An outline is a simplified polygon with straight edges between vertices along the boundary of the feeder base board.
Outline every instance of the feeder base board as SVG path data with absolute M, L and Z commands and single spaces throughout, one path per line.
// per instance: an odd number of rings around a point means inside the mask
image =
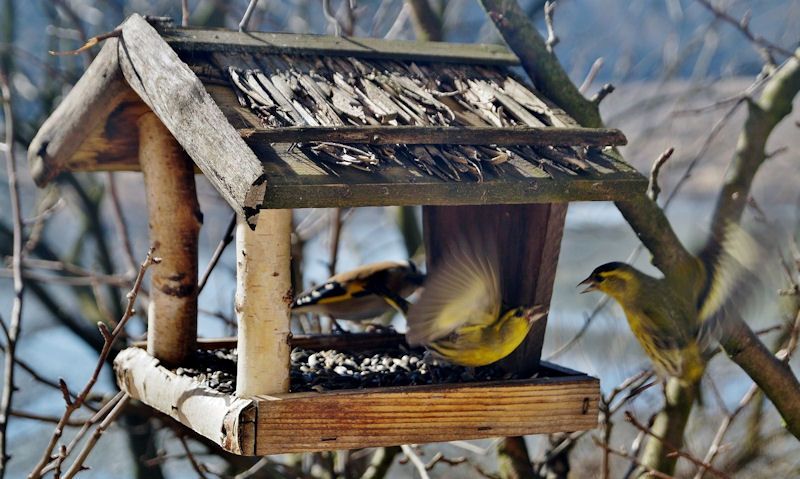
M 133 347 L 122 351 L 114 362 L 119 386 L 131 396 L 168 415 L 218 444 L 227 451 L 243 455 L 264 455 L 358 448 L 574 431 L 597 427 L 599 382 L 596 378 L 543 362 L 543 374 L 553 376 L 532 379 L 433 385 L 280 394 L 243 399 L 216 391 L 188 377 L 180 376 L 162 366 L 142 348 Z

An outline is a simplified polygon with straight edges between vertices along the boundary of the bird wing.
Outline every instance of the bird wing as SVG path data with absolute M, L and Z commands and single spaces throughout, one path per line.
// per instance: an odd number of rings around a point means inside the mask
M 376 274 L 379 274 L 394 268 L 401 270 L 409 267 L 409 263 L 405 261 L 381 261 L 360 266 L 351 270 L 336 274 L 325 282 L 333 282 L 344 283 L 355 280 L 365 280 Z
M 699 256 L 706 270 L 706 280 L 705 287 L 698 300 L 698 342 L 703 350 L 707 348 L 719 337 L 725 318 L 732 314 L 741 314 L 743 309 L 751 304 L 757 290 L 763 285 L 755 271 L 763 268 L 764 262 L 767 258 L 767 247 L 761 240 L 757 241 L 747 232 L 736 223 L 730 222 L 723 230 L 721 237 L 711 239 Z
M 408 262 L 388 261 L 382 261 L 361 266 L 335 275 L 316 287 L 310 288 L 296 297 L 291 307 L 297 311 L 320 304 L 348 301 L 354 297 L 372 294 L 384 295 L 376 287 L 371 288 L 371 283 L 377 283 L 380 276 L 385 280 L 386 273 L 393 269 L 400 270 L 409 266 Z
M 424 344 L 447 335 L 461 327 L 473 325 L 484 325 L 498 318 L 501 306 L 501 291 L 499 275 L 499 264 L 496 247 L 477 248 L 477 242 L 458 243 L 444 256 L 434 272 L 430 276 L 418 301 L 410 307 L 408 315 L 408 326 L 407 339 L 411 345 Z

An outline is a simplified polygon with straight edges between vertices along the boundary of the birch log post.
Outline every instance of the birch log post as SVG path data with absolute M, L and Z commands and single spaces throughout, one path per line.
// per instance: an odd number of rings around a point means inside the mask
M 148 113 L 139 118 L 140 160 L 147 196 L 151 242 L 156 248 L 156 254 L 163 259 L 158 268 L 154 268 L 151 278 L 151 301 L 149 305 L 147 347 L 148 352 L 167 366 L 180 365 L 195 347 L 197 336 L 198 235 L 202 219 L 196 194 L 193 166 L 181 147 L 154 113 Z
M 240 220 L 236 231 L 237 271 L 236 309 L 238 325 L 237 395 L 244 398 L 262 394 L 274 394 L 289 391 L 290 351 L 290 303 L 292 299 L 290 265 L 290 253 L 292 209 L 261 210 L 254 230 L 245 222 Z

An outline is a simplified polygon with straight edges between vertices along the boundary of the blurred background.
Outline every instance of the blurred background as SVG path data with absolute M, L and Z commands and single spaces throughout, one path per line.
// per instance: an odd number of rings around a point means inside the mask
M 84 271 L 30 270 L 18 356 L 46 380 L 62 377 L 75 389 L 89 378 L 102 342 L 94 324 L 119 318 L 131 279 L 121 230 L 109 198 L 115 188 L 134 259 L 143 259 L 148 247 L 146 207 L 141 175 L 130 173 L 68 175 L 45 191 L 34 187 L 24 160 L 27 146 L 41 124 L 87 67 L 90 56 L 51 56 L 46 52 L 76 49 L 89 37 L 112 30 L 132 13 L 181 18 L 180 0 L 0 0 L 0 68 L 7 73 L 12 91 L 21 198 L 29 256 L 81 267 Z M 685 244 L 699 244 L 705 237 L 709 216 L 736 144 L 746 111 L 736 99 L 744 92 L 758 95 L 764 59 L 745 36 L 695 0 L 558 0 L 553 26 L 561 41 L 554 50 L 571 77 L 590 96 L 608 82 L 617 88 L 601 105 L 606 125 L 624 130 L 630 142 L 621 152 L 643 174 L 665 149 L 676 148 L 660 177 L 667 214 Z M 572 203 L 568 211 L 543 358 L 600 377 L 604 394 L 649 365 L 615 304 L 599 307 L 600 295 L 578 295 L 574 285 L 601 263 L 629 258 L 639 242 L 612 203 Z M 135 406 L 110 429 L 87 461 L 91 468 L 80 475 L 87 478 L 198 477 L 173 431 Z M 796 440 L 784 432 L 769 402 L 756 397 L 733 425 L 715 464 L 740 477 L 799 477 L 800 463 Z M 774 131 L 766 151 L 776 153 L 757 175 L 753 196 L 766 218 L 796 232 L 800 223 L 800 130 L 796 113 Z M 33 418 L 16 416 L 9 421 L 10 477 L 25 477 L 37 461 L 64 406 L 60 392 L 22 371 L 16 378 L 15 407 Z M 383 259 L 408 259 L 408 232 L 395 208 L 367 208 L 343 211 L 336 271 Z M 735 408 L 752 382 L 730 361 L 717 357 L 704 383 L 706 403 L 695 411 L 687 433 L 687 449 L 703 457 L 722 419 Z M 404 0 L 376 1 L 358 0 L 352 11 L 344 0 L 330 3 L 344 30 L 356 36 L 402 39 L 416 39 L 413 10 Z M 749 30 L 791 51 L 800 39 L 800 0 L 728 0 L 714 3 L 737 19 L 749 14 Z M 260 1 L 250 23 L 251 30 L 334 34 L 319 0 Z M 210 337 L 232 334 L 235 261 L 229 247 L 200 298 L 200 335 Z M 296 211 L 304 286 L 322 282 L 330 272 L 331 212 L 323 210 Z M 479 4 L 473 0 L 431 1 L 445 41 L 499 43 L 501 38 Z M 480 477 L 496 470 L 493 441 L 424 446 L 421 452 L 429 461 L 438 451 L 448 457 L 468 457 L 463 465 L 438 464 L 428 473 L 433 477 Z M 201 269 L 207 263 L 231 216 L 227 205 L 201 176 L 196 179 L 204 220 L 201 232 Z M 189 0 L 190 25 L 237 28 L 248 1 Z M 602 454 L 587 434 L 569 447 L 569 460 L 573 477 L 592 477 Z M 11 222 L 5 168 L 0 174 L 0 258 L 11 255 Z M 207 476 L 232 475 L 239 466 L 190 440 L 189 446 L 208 469 Z M 750 320 L 753 330 L 765 329 L 786 321 L 778 295 Z M 663 397 L 660 388 L 650 388 L 627 406 L 641 418 L 658 409 Z M 13 296 L 10 267 L 0 264 L 0 317 L 8 318 Z M 527 438 L 532 461 L 543 461 L 557 438 L 543 436 Z M 638 431 L 621 420 L 614 430 L 613 445 L 630 445 Z M 544 33 L 543 1 L 518 2 Z M 116 390 L 110 368 L 101 374 L 96 394 L 113 394 Z M 393 465 L 388 477 L 409 477 L 417 473 L 407 461 Z M 294 461 L 312 472 L 318 458 L 275 458 L 276 462 Z M 140 316 L 130 323 L 130 338 L 142 335 L 144 322 Z M 614 458 L 612 477 L 622 477 L 628 463 Z M 636 257 L 636 265 L 651 272 L 646 250 Z M 682 463 L 678 475 L 693 475 L 694 469 Z M 779 330 L 763 335 L 769 346 Z

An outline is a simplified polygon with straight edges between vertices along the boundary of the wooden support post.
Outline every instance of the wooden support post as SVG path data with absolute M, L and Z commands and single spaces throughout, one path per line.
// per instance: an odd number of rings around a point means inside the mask
M 151 273 L 150 304 L 148 314 L 148 352 L 166 365 L 173 366 L 181 364 L 195 348 L 197 331 L 198 234 L 202 220 L 196 194 L 193 166 L 181 147 L 157 117 L 151 112 L 139 118 L 139 157 L 144 178 L 149 214 L 150 239 L 162 261 Z
M 292 221 L 292 210 L 278 210 L 263 210 L 259 213 L 255 230 L 241 219 L 236 231 L 237 269 L 236 309 L 238 325 L 237 396 L 242 397 L 289 392 L 290 354 L 290 304 L 292 299 L 290 262 L 291 256 L 290 250 Z
M 464 206 L 423 206 L 423 215 L 425 244 L 429 269 L 435 268 L 447 246 L 468 230 L 473 232 L 478 225 L 479 230 L 495 237 L 501 253 L 500 263 L 504 303 L 510 306 L 538 304 L 549 307 L 567 204 L 523 204 L 519 205 Z M 543 318 L 534 325 L 525 341 L 509 356 L 500 362 L 505 369 L 525 375 L 534 373 L 539 365 L 547 318 Z

